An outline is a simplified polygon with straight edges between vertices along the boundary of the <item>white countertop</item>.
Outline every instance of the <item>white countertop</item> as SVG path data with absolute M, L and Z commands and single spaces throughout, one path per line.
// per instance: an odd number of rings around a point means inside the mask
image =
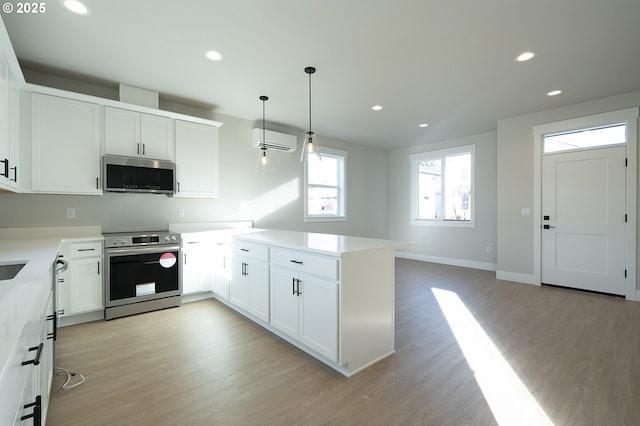
M 0 369 L 0 383 L 4 375 L 5 369 L 26 322 L 31 316 L 34 306 L 37 302 L 37 297 L 43 291 L 43 287 L 52 285 L 52 267 L 62 242 L 70 239 L 77 241 L 103 239 L 100 227 L 63 227 L 59 228 L 0 228 L 0 264 L 22 263 L 28 261 L 14 279 L 0 281 Z
M 244 241 L 266 244 L 274 246 L 306 251 L 321 254 L 333 256 L 341 256 L 342 254 L 349 253 L 382 249 L 397 249 L 415 244 L 411 242 L 340 235 L 279 230 L 270 230 L 254 229 L 254 232 L 241 234 L 233 238 Z

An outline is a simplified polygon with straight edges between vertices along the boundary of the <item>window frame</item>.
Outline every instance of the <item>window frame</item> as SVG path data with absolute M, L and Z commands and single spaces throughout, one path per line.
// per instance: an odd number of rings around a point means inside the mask
M 467 145 L 415 153 L 409 155 L 410 167 L 410 224 L 417 226 L 435 226 L 458 227 L 475 227 L 476 207 L 476 201 L 475 192 L 476 180 L 475 176 L 476 144 Z M 436 219 L 421 219 L 418 217 L 419 209 L 418 194 L 419 188 L 419 163 L 424 161 L 435 160 L 444 160 L 448 157 L 456 156 L 463 154 L 471 154 L 470 181 L 470 215 L 469 220 L 446 220 L 444 217 Z M 442 185 L 445 186 L 446 182 L 444 176 L 442 178 Z M 445 197 L 443 201 L 443 204 L 447 202 Z
M 337 175 L 337 186 L 327 185 L 318 185 L 309 183 L 309 161 L 305 161 L 304 174 L 304 222 L 324 222 L 347 221 L 346 191 L 347 193 L 347 161 L 348 155 L 347 151 L 325 147 L 321 147 L 318 155 L 322 157 L 330 157 L 338 159 Z M 309 188 L 337 188 L 338 212 L 336 215 L 313 215 L 309 214 Z

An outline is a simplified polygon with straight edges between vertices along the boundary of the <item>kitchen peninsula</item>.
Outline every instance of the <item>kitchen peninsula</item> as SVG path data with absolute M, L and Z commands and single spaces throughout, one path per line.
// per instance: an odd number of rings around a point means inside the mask
M 228 304 L 237 310 L 248 312 L 250 317 L 284 339 L 348 376 L 352 375 L 394 352 L 394 298 L 395 249 L 412 245 L 406 242 L 327 234 L 274 230 L 264 230 L 233 236 L 234 271 Z M 268 263 L 268 275 L 256 281 L 250 280 L 252 269 L 264 272 L 265 268 L 253 268 Z M 242 278 L 248 278 L 245 289 L 235 287 L 242 284 Z M 268 280 L 268 292 L 265 288 L 264 280 Z

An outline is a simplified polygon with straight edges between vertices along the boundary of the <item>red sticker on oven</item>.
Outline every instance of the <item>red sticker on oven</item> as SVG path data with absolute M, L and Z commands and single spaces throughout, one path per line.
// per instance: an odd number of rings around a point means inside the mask
M 177 259 L 174 253 L 166 252 L 160 256 L 159 262 L 161 266 L 165 268 L 169 268 L 173 267 L 176 263 Z

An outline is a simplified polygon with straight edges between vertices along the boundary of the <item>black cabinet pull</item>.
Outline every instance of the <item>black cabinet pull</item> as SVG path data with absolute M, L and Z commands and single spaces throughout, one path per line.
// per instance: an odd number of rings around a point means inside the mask
M 22 421 L 33 418 L 34 426 L 41 426 L 42 422 L 41 415 L 41 408 L 42 404 L 40 394 L 36 398 L 35 402 L 28 404 L 24 405 L 24 409 L 33 407 L 33 411 L 31 414 L 22 416 L 20 419 Z
M 53 339 L 55 342 L 57 339 L 57 312 L 55 312 L 45 318 L 49 321 L 53 320 L 53 332 L 47 334 L 47 339 Z
M 241 248 L 240 251 L 247 252 L 249 252 L 249 249 Z
M 99 177 L 96 177 L 96 188 L 98 191 L 99 187 Z
M 14 178 L 12 180 L 15 182 L 17 182 L 17 166 L 13 167 L 10 169 L 14 171 Z
M 20 364 L 23 366 L 27 365 L 32 364 L 35 366 L 39 365 L 40 361 L 39 360 L 43 347 L 44 347 L 44 343 L 41 342 L 38 346 L 29 348 L 29 351 L 33 351 L 36 350 L 36 355 L 34 359 L 29 361 L 24 361 Z
M 300 285 L 301 281 L 300 279 L 292 278 L 292 293 L 294 296 L 298 296 L 301 294 L 300 289 Z
M 100 261 L 98 261 L 97 264 L 97 275 L 100 275 Z
M 292 259 L 290 259 L 290 262 L 300 265 L 303 265 L 303 261 Z
M 0 162 L 4 163 L 4 171 L 0 176 L 5 176 L 3 177 L 8 178 L 9 176 L 9 160 L 5 158 L 4 160 L 0 160 Z

